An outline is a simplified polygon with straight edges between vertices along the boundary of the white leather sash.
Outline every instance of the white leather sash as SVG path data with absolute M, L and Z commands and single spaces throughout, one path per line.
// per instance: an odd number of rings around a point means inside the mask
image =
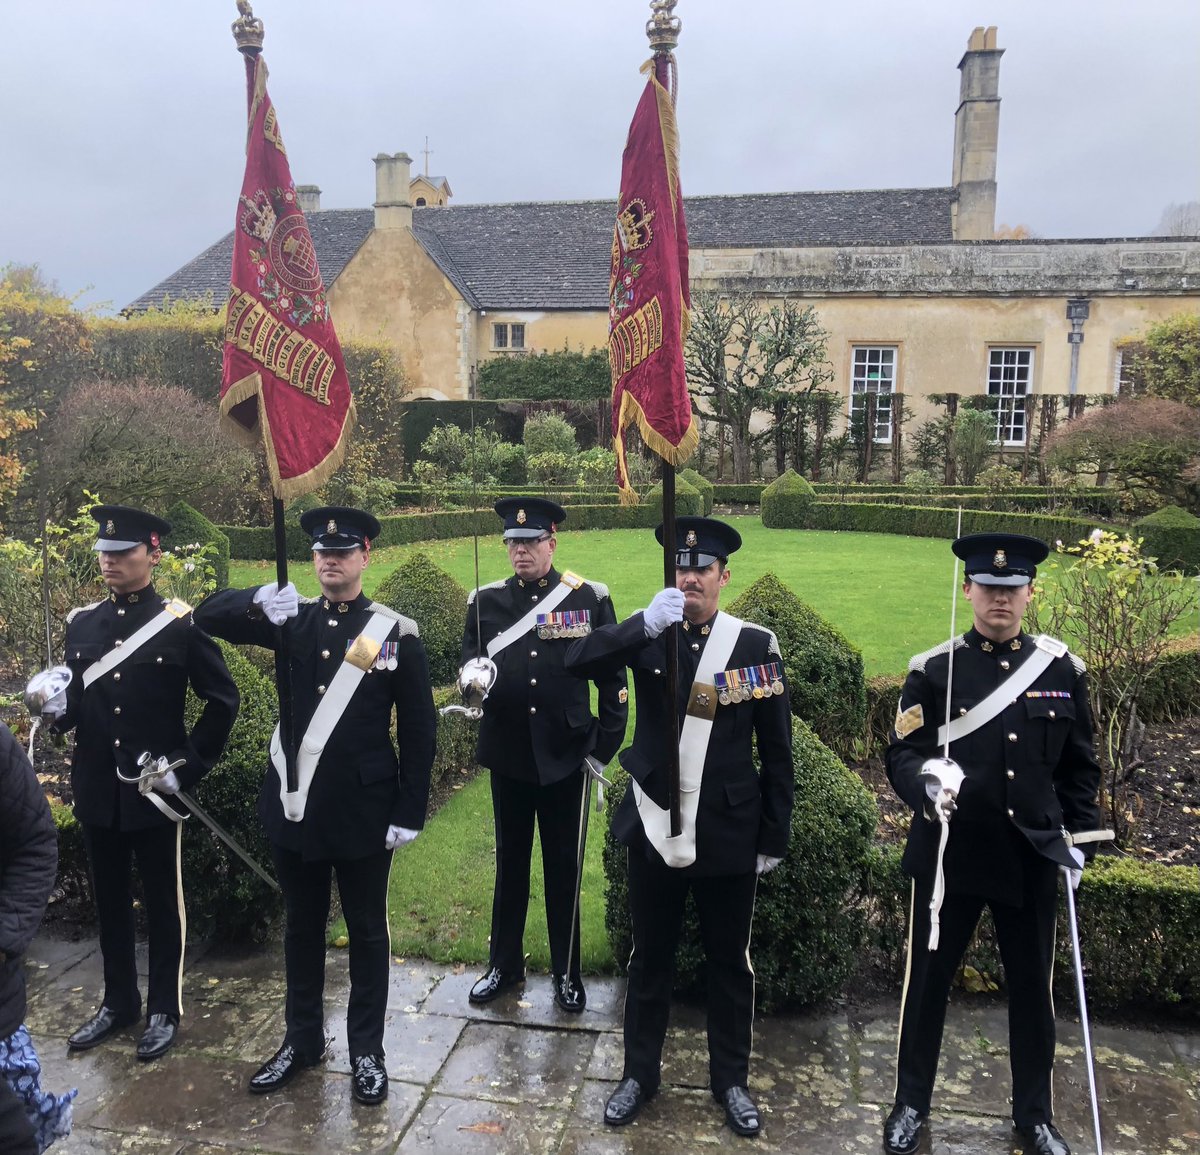
M 286 761 L 282 747 L 279 723 L 275 727 L 270 744 L 270 758 L 280 780 L 280 797 L 286 819 L 295 823 L 303 820 L 309 790 L 324 748 L 371 662 L 361 666 L 350 660 L 348 651 L 311 718 L 296 753 L 297 789 L 294 793 L 287 790 Z M 377 612 L 372 614 L 359 637 L 372 644 L 376 654 L 396 623 L 393 618 Z
M 110 650 L 88 667 L 82 675 L 83 684 L 85 689 L 126 660 L 143 645 L 172 623 L 182 618 L 192 611 L 192 607 L 180 599 L 173 599 L 166 603 L 161 611 L 119 645 Z
M 948 728 L 944 723 L 938 730 L 937 745 L 944 748 L 947 741 L 953 742 L 968 735 L 994 718 L 1035 682 L 1055 658 L 1065 655 L 1068 649 L 1065 643 L 1046 635 L 1039 635 L 1034 641 L 1037 651 L 1021 667 L 967 713 L 951 720 Z
M 495 655 L 515 642 L 536 626 L 538 616 L 549 613 L 584 583 L 582 579 L 569 571 L 562 574 L 558 586 L 543 600 L 511 626 L 486 644 L 486 651 L 489 658 L 494 659 Z
M 685 716 L 679 742 L 681 833 L 677 838 L 670 835 L 670 810 L 661 808 L 633 781 L 634 796 L 646 837 L 668 866 L 675 868 L 687 867 L 696 861 L 696 821 L 699 797 L 707 751 L 715 715 L 704 717 L 690 713 Z M 719 613 L 713 624 L 696 673 L 694 685 L 707 687 L 715 703 L 716 693 L 714 674 L 725 669 L 742 628 L 742 621 L 724 613 Z

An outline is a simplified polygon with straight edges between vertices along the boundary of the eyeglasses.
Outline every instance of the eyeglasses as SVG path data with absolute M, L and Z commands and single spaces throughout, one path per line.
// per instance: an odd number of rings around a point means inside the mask
M 523 538 L 505 539 L 505 545 L 510 551 L 520 547 L 528 548 L 530 549 L 534 546 L 551 540 L 551 535 L 547 534 L 536 538 Z

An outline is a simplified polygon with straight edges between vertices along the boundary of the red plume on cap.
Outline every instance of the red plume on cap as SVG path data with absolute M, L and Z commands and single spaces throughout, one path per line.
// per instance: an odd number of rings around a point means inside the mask
M 150 543 L 153 548 L 158 548 L 160 543 L 160 538 L 158 532 L 151 532 L 150 537 Z

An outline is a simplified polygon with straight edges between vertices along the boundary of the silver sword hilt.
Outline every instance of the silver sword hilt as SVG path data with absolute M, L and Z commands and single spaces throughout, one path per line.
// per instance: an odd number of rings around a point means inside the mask
M 138 757 L 136 764 L 141 772 L 137 777 L 128 777 L 122 774 L 118 767 L 117 774 L 120 780 L 129 784 L 137 784 L 140 793 L 148 793 L 154 781 L 163 777 L 167 773 L 186 765 L 186 758 L 180 758 L 168 764 L 166 756 L 154 757 L 148 749 Z

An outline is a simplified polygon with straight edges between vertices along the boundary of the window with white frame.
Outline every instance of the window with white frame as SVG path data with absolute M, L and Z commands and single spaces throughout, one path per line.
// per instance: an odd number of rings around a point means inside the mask
M 890 442 L 892 435 L 892 396 L 895 390 L 897 351 L 895 346 L 855 346 L 853 350 L 850 410 L 851 419 L 865 417 L 868 395 L 876 395 L 873 438 L 877 442 Z
M 1031 392 L 1034 349 L 1030 348 L 990 348 L 989 353 L 988 376 L 988 393 L 991 398 L 996 421 L 995 442 L 1004 445 L 1024 445 L 1027 440 L 1025 398 Z
M 493 324 L 493 349 L 502 350 L 525 350 L 525 323 L 517 323 L 499 322 Z

